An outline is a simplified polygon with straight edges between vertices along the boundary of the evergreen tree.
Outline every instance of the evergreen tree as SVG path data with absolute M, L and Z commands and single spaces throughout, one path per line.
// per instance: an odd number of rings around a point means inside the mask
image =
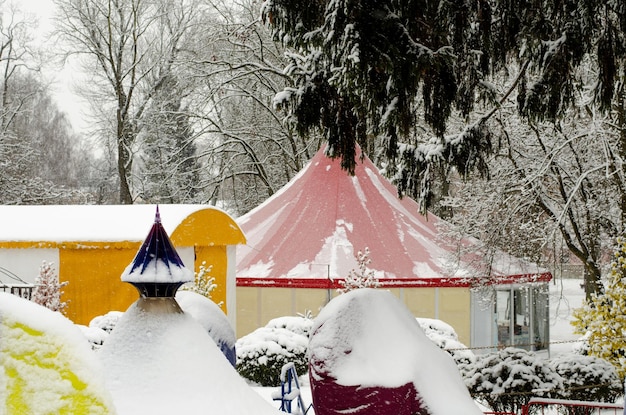
M 139 175 L 143 181 L 141 188 L 141 197 L 145 202 L 160 203 L 193 203 L 197 201 L 200 164 L 197 160 L 195 139 L 196 135 L 191 125 L 190 116 L 186 109 L 182 99 L 185 90 L 174 76 L 167 76 L 159 85 L 153 103 L 146 112 L 146 119 L 140 136 L 143 140 L 143 153 L 141 170 Z
M 358 251 L 356 257 L 358 265 L 358 269 L 352 269 L 344 280 L 340 282 L 343 288 L 338 289 L 338 293 L 345 293 L 360 288 L 377 288 L 380 284 L 375 275 L 375 271 L 367 268 L 371 261 L 369 257 L 370 250 L 367 246 L 364 251 Z
M 62 288 L 68 284 L 68 281 L 60 282 L 52 263 L 43 260 L 38 277 L 35 280 L 35 287 L 32 298 L 32 301 L 45 307 L 53 311 L 64 313 L 68 303 L 60 300 L 63 293 Z
M 590 301 L 585 301 L 582 307 L 574 311 L 574 319 L 572 323 L 575 329 L 575 333 L 586 335 L 589 355 L 601 358 L 613 364 L 616 368 L 621 379 L 626 376 L 626 342 L 625 338 L 626 328 L 626 239 L 619 238 L 614 260 L 612 264 L 611 271 L 607 278 L 604 293 L 593 295 Z
M 424 210 L 432 197 L 431 182 L 441 177 L 440 172 L 450 165 L 463 177 L 474 170 L 487 176 L 488 170 L 484 157 L 492 150 L 494 138 L 486 123 L 511 91 L 518 91 L 518 110 L 530 120 L 558 120 L 574 101 L 578 87 L 576 70 L 581 63 L 591 61 L 598 68 L 585 79 L 601 108 L 607 109 L 620 97 L 625 59 L 626 10 L 621 1 L 561 0 L 527 0 L 517 1 L 493 0 L 465 1 L 415 0 L 328 0 L 309 2 L 294 0 L 267 0 L 262 15 L 273 29 L 274 38 L 295 49 L 286 71 L 297 82 L 277 97 L 276 102 L 286 108 L 301 134 L 320 127 L 329 143 L 329 155 L 341 158 L 343 167 L 352 173 L 355 165 L 355 142 L 364 145 L 372 136 L 383 138 L 382 148 L 388 160 L 387 172 L 397 180 L 399 191 L 422 201 Z M 496 98 L 498 92 L 490 81 L 494 75 L 504 76 L 517 70 L 518 74 L 502 98 Z M 448 122 L 455 109 L 467 121 L 450 132 Z M 472 114 L 478 99 L 490 106 L 480 114 Z

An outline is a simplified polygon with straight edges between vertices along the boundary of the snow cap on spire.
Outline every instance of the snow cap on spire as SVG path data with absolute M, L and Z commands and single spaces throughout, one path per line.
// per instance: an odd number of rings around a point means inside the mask
M 137 288 L 143 297 L 173 297 L 177 289 L 183 284 L 194 280 L 193 272 L 186 268 L 172 244 L 165 230 L 162 225 L 159 210 L 157 205 L 154 223 L 146 239 L 140 248 L 131 264 L 126 268 L 121 277 L 122 281 L 131 283 Z

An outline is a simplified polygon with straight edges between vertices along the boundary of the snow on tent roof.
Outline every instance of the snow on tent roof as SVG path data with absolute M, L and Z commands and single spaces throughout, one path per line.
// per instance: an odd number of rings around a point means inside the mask
M 45 241 L 49 242 L 98 241 L 118 242 L 125 241 L 143 241 L 154 217 L 155 205 L 60 205 L 30 206 L 6 205 L 0 207 L 0 242 L 18 242 Z M 207 205 L 160 205 L 161 212 L 166 219 L 163 226 L 170 235 L 187 216 L 204 209 L 220 210 Z
M 272 280 L 299 279 L 332 280 L 346 277 L 350 271 L 358 267 L 355 256 L 358 251 L 369 247 L 371 263 L 367 267 L 374 270 L 379 279 L 421 279 L 464 278 L 477 275 L 469 265 L 459 266 L 454 258 L 454 247 L 441 241 L 438 228 L 444 221 L 431 213 L 426 217 L 420 214 L 418 203 L 408 198 L 400 199 L 394 186 L 381 175 L 373 163 L 365 156 L 361 162 L 357 160 L 354 177 L 340 168 L 340 160 L 327 157 L 322 148 L 304 169 L 285 186 L 262 204 L 237 220 L 247 239 L 247 246 L 239 246 L 237 254 L 237 276 L 240 281 L 252 279 L 261 284 L 274 284 Z M 547 272 L 534 265 L 502 253 L 492 265 L 492 276 L 526 275 Z

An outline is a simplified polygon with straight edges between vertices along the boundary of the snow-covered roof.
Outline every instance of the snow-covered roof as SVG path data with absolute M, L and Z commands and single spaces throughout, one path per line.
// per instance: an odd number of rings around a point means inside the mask
M 445 277 L 457 279 L 476 276 L 476 270 L 464 263 L 459 266 L 454 254 L 454 247 L 441 240 L 439 226 L 444 221 L 431 213 L 426 217 L 420 214 L 418 203 L 408 198 L 400 199 L 394 186 L 381 175 L 373 163 L 366 157 L 358 161 L 353 177 L 340 168 L 340 160 L 328 158 L 322 149 L 315 155 L 307 166 L 283 188 L 262 204 L 237 220 L 247 239 L 247 246 L 239 246 L 237 254 L 237 276 L 241 286 L 244 280 L 270 285 L 286 280 L 332 280 L 346 277 L 352 269 L 359 268 L 355 256 L 359 250 L 369 248 L 371 262 L 367 268 L 375 270 L 378 279 L 440 279 Z M 503 254 L 492 265 L 492 276 L 506 276 L 546 272 L 534 265 Z
M 186 268 L 171 242 L 169 237 L 162 225 L 159 211 L 157 206 L 154 223 L 151 228 L 146 239 L 140 248 L 131 264 L 126 269 L 122 275 L 122 281 L 128 282 L 136 284 L 155 283 L 178 284 L 193 281 L 193 273 Z
M 0 242 L 30 242 L 37 241 L 57 243 L 70 242 L 115 242 L 130 241 L 139 242 L 143 241 L 154 219 L 155 205 L 59 205 L 29 206 L 1 205 L 0 210 Z M 193 205 L 177 204 L 175 205 L 159 205 L 164 228 L 170 236 L 178 226 L 190 215 L 206 210 L 221 212 L 226 218 L 228 215 L 215 207 L 207 205 Z

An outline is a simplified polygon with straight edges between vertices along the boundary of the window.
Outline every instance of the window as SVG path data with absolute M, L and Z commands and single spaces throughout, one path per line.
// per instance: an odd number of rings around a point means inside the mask
M 549 316 L 548 303 L 548 287 L 543 283 L 541 286 L 529 286 L 506 288 L 497 288 L 496 293 L 496 300 L 494 306 L 494 313 L 496 329 L 496 340 L 498 348 L 511 347 L 516 347 L 528 350 L 540 350 L 547 349 L 548 345 L 549 326 L 548 321 Z

